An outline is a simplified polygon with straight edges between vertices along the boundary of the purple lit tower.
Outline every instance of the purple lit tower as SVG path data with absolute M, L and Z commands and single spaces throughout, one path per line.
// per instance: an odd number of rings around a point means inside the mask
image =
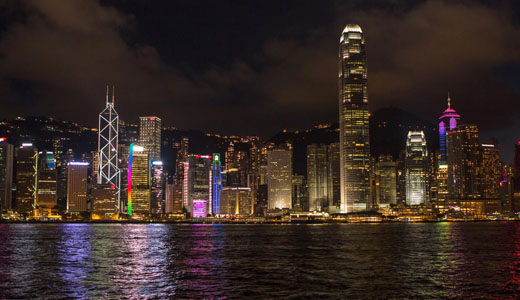
M 448 166 L 448 161 L 447 132 L 456 129 L 460 119 L 460 115 L 456 111 L 451 108 L 451 100 L 448 93 L 448 108 L 443 113 L 439 119 L 440 120 L 439 125 L 440 153 L 440 158 L 438 168 L 437 180 L 438 188 L 438 202 L 433 205 L 441 212 L 448 211 L 450 204 L 448 200 L 449 173 Z
M 440 165 L 447 165 L 447 154 L 446 135 L 447 131 L 450 131 L 456 128 L 461 116 L 453 109 L 451 107 L 451 100 L 448 92 L 447 104 L 448 102 L 448 107 L 439 118 L 440 121 L 439 124 L 440 152 L 441 157 L 440 160 Z

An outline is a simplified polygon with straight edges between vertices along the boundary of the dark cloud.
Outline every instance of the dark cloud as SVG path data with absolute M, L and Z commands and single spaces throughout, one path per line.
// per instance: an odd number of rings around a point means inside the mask
M 138 115 L 157 114 L 169 125 L 235 134 L 257 134 L 268 136 L 282 128 L 300 128 L 337 120 L 337 55 L 339 34 L 346 23 L 358 23 L 362 26 L 367 45 L 371 110 L 389 106 L 398 106 L 433 122 L 444 108 L 446 95 L 450 90 L 454 106 L 466 121 L 477 123 L 485 136 L 493 134 L 509 144 L 515 127 L 514 116 L 520 112 L 519 99 L 513 88 L 518 82 L 520 66 L 520 34 L 513 2 L 484 4 L 473 1 L 409 1 L 404 2 L 386 1 L 320 2 L 264 3 L 253 10 L 238 4 L 203 5 L 199 8 L 183 2 L 177 7 L 170 1 L 150 5 L 132 1 L 105 3 L 80 0 L 76 1 L 30 1 L 15 5 L 18 12 L 11 22 L 3 25 L 0 37 L 0 94 L 5 116 L 36 114 L 48 114 L 93 125 L 97 124 L 97 113 L 102 109 L 105 83 L 116 83 L 116 106 L 123 119 L 135 123 Z

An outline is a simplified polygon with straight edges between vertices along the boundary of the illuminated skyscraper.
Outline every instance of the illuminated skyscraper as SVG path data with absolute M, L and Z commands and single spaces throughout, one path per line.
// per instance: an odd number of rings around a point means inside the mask
M 151 194 L 150 183 L 150 169 L 149 154 L 144 152 L 144 147 L 131 144 L 130 149 L 128 172 L 128 215 L 136 214 L 147 214 L 151 212 L 150 199 Z
M 145 153 L 148 153 L 151 161 L 161 161 L 161 118 L 154 116 L 148 117 L 140 117 L 140 124 L 139 145 L 144 147 Z
M 220 155 L 219 153 L 213 153 L 213 158 L 211 178 L 212 186 L 212 214 L 217 215 L 221 214 L 220 210 L 221 206 L 220 204 L 221 198 L 221 193 L 223 188 L 222 179 L 222 175 Z
M 439 165 L 447 165 L 447 138 L 446 140 L 447 131 L 450 131 L 456 129 L 458 124 L 460 120 L 460 116 L 455 110 L 451 108 L 451 99 L 448 94 L 447 102 L 448 106 L 439 119 L 439 130 L 440 152 L 440 160 Z
M 0 138 L 0 214 L 2 210 L 12 210 L 12 190 L 13 172 L 14 150 L 14 145 L 6 143 L 6 138 Z
M 268 151 L 267 158 L 268 166 L 267 175 L 268 197 L 268 209 L 292 209 L 292 151 L 283 149 L 273 149 Z
M 307 180 L 309 203 L 308 211 L 320 211 L 325 210 L 330 212 L 339 210 L 339 200 L 340 196 L 339 185 L 339 151 L 337 142 L 329 145 L 323 144 L 312 144 L 307 146 Z
M 370 181 L 369 174 L 370 162 L 369 129 L 368 95 L 367 88 L 367 71 L 365 51 L 365 43 L 362 31 L 359 25 L 350 24 L 345 27 L 340 38 L 339 57 L 339 99 L 340 153 L 340 172 L 341 212 L 348 212 L 364 210 L 368 208 L 370 196 Z
M 152 161 L 151 166 L 151 212 L 157 214 L 164 213 L 165 207 L 165 197 L 164 193 L 165 181 L 163 169 L 163 165 L 162 161 Z
M 212 182 L 211 178 L 212 174 L 212 157 L 209 155 L 189 155 L 184 165 L 183 204 L 188 213 L 189 213 L 194 217 L 206 217 L 207 214 L 211 214 L 211 210 L 212 206 L 211 202 L 212 196 Z
M 69 162 L 67 170 L 67 212 L 87 212 L 87 170 L 90 163 L 84 162 Z
M 116 196 L 118 204 L 118 209 L 120 209 L 120 205 L 119 201 L 120 197 L 120 173 L 118 155 L 118 144 L 119 118 L 114 106 L 114 89 L 113 87 L 111 101 L 109 101 L 109 90 L 107 85 L 106 103 L 106 107 L 99 115 L 98 148 L 98 165 L 97 180 L 98 184 L 108 184 L 115 187 Z
M 38 166 L 37 181 L 36 204 L 37 208 L 50 209 L 54 208 L 57 204 L 57 170 L 55 169 L 56 161 L 53 152 L 47 151 L 39 152 L 39 161 Z
M 108 219 L 112 218 L 117 215 L 119 211 L 118 207 L 118 203 L 116 191 L 115 186 L 111 184 L 94 184 L 91 190 L 92 206 L 92 210 L 93 218 L 104 218 Z
M 405 164 L 406 180 L 406 205 L 419 205 L 423 204 L 426 205 L 429 199 L 428 180 L 428 164 L 429 162 L 425 136 L 422 131 L 409 131 L 406 144 Z
M 448 106 L 439 119 L 439 129 L 440 155 L 437 174 L 437 208 L 442 211 L 444 211 L 448 209 L 450 205 L 448 198 L 449 196 L 448 185 L 448 159 L 447 132 L 456 129 L 460 120 L 460 115 L 455 110 L 451 108 L 451 99 L 448 93 L 447 102 Z
M 480 169 L 480 181 L 481 194 L 482 198 L 487 199 L 495 199 L 500 197 L 499 190 L 500 181 L 503 179 L 503 175 L 501 171 L 502 167 L 499 156 L 498 142 L 489 142 L 491 143 L 481 144 L 481 155 L 480 160 L 481 164 Z
M 184 164 L 188 156 L 189 150 L 189 139 L 186 137 L 182 137 L 180 144 L 180 148 L 177 153 L 176 160 L 176 165 L 177 163 L 175 174 L 174 183 L 182 185 L 183 184 L 184 168 Z
M 397 205 L 397 198 L 396 194 L 397 188 L 397 162 L 393 161 L 393 159 L 391 155 L 388 156 L 380 156 L 378 161 L 376 164 L 375 173 L 377 176 L 379 184 L 379 199 L 378 203 L 380 208 L 387 208 L 391 205 Z
M 16 211 L 22 214 L 30 214 L 35 206 L 36 196 L 37 169 L 38 155 L 37 149 L 33 147 L 31 143 L 24 143 L 20 148 L 16 149 L 16 196 L 15 207 Z
M 477 125 L 458 125 L 456 129 L 447 132 L 447 148 L 448 170 L 448 198 L 455 205 L 458 200 L 463 199 L 471 199 L 480 198 L 480 157 L 481 148 L 479 141 L 479 133 Z

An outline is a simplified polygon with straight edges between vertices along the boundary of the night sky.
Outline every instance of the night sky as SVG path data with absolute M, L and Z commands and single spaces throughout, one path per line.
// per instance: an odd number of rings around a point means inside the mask
M 159 115 L 165 125 L 228 134 L 269 136 L 284 128 L 303 129 L 322 123 L 338 122 L 338 91 L 337 84 L 339 35 L 347 23 L 359 23 L 364 32 L 367 52 L 370 111 L 393 105 L 435 122 L 445 108 L 448 90 L 452 99 L 452 105 L 462 116 L 464 122 L 476 123 L 480 127 L 482 140 L 495 136 L 501 143 L 503 161 L 511 162 L 514 143 L 520 138 L 520 7 L 517 1 L 281 1 L 45 1 L 5 1 L 0 1 L 0 89 L 1 119 L 30 115 L 48 115 L 92 126 L 97 126 L 97 115 L 104 106 L 105 87 L 107 83 L 116 85 L 116 108 L 123 120 L 137 124 L 139 115 Z

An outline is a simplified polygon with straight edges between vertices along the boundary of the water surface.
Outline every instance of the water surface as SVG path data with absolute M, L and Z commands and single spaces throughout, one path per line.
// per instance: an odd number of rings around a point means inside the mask
M 386 299 L 518 299 L 520 295 L 520 223 L 421 223 L 417 224 L 385 224 L 263 225 L 77 224 L 0 224 L 0 299 L 64 299 L 84 298 L 125 299 Z

